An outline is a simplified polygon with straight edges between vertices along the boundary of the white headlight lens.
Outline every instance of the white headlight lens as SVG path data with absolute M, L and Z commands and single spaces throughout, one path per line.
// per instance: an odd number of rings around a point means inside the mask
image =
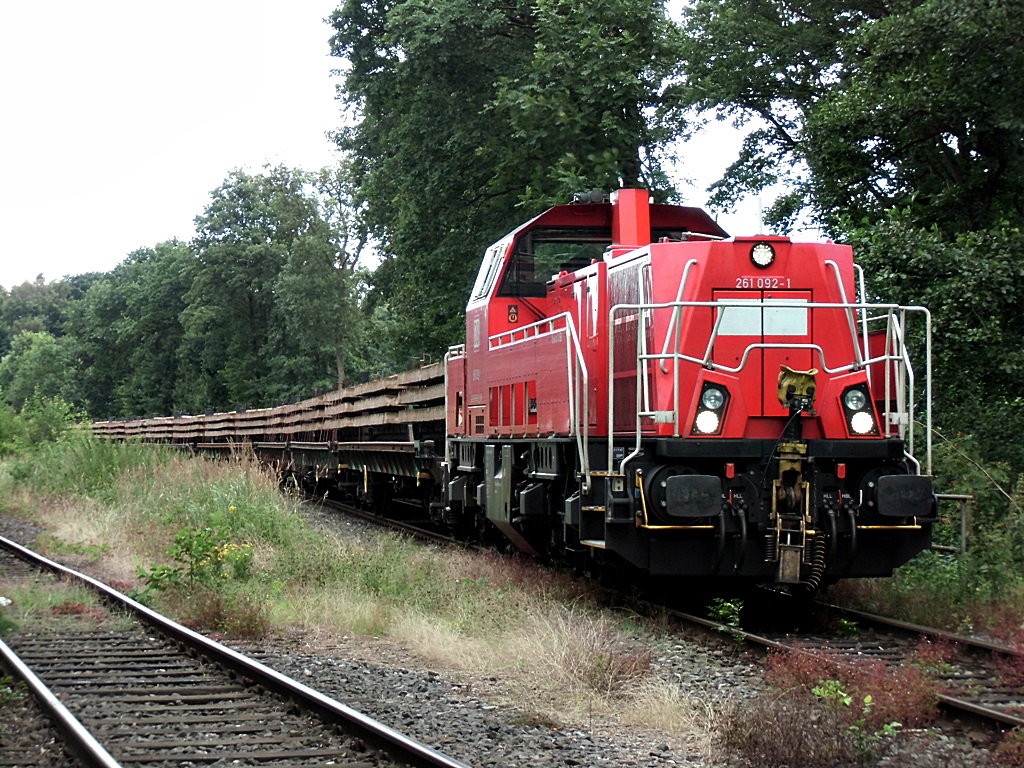
M 775 256 L 775 252 L 771 245 L 764 243 L 759 243 L 753 246 L 750 256 L 752 263 L 756 266 L 764 268 L 769 266 L 774 262 Z
M 718 415 L 711 410 L 700 412 L 697 416 L 695 422 L 696 429 L 701 433 L 706 434 L 711 434 L 717 432 L 720 422 Z
M 725 395 L 720 389 L 714 388 L 708 388 L 703 391 L 701 399 L 703 406 L 711 410 L 717 410 L 721 409 L 725 401 Z
M 867 402 L 865 394 L 859 389 L 851 389 L 846 392 L 844 396 L 844 401 L 846 408 L 852 411 L 859 411 L 863 409 Z
M 870 433 L 874 427 L 874 423 L 872 415 L 865 411 L 861 411 L 852 415 L 851 422 L 851 428 L 857 434 L 864 435 Z

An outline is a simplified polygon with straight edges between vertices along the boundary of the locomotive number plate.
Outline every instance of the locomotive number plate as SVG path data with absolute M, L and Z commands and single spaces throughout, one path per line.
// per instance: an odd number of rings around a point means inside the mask
M 791 283 L 790 278 L 784 277 L 762 276 L 737 276 L 735 287 L 742 289 L 785 289 L 791 287 Z

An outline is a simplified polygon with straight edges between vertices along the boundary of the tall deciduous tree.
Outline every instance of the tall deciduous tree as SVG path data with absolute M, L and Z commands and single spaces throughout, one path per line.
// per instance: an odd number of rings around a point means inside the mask
M 463 309 L 483 247 L 554 200 L 562 202 L 575 190 L 631 184 L 663 185 L 654 154 L 661 135 L 647 128 L 647 112 L 657 102 L 662 77 L 669 67 L 660 30 L 667 24 L 658 0 L 602 0 L 581 4 L 557 0 L 432 0 L 346 0 L 332 17 L 334 54 L 346 58 L 343 93 L 355 121 L 338 136 L 355 160 L 360 199 L 367 203 L 367 220 L 378 241 L 383 264 L 375 276 L 380 304 L 392 307 L 399 354 L 439 353 L 462 336 Z
M 174 407 L 172 395 L 176 379 L 177 348 L 183 336 L 179 316 L 184 306 L 182 298 L 190 284 L 195 258 L 186 244 L 170 240 L 154 247 L 137 249 L 109 273 L 89 280 L 85 292 L 71 303 L 65 328 L 69 351 L 75 356 L 80 402 L 94 418 L 106 418 L 170 413 Z M 70 278 L 71 285 L 79 284 L 79 278 Z
M 37 394 L 45 398 L 64 397 L 70 399 L 69 394 L 73 391 L 72 370 L 69 364 L 69 357 L 61 340 L 46 331 L 22 331 L 13 337 L 10 350 L 0 361 L 0 392 L 7 403 L 19 410 Z
M 182 317 L 185 334 L 179 353 L 183 373 L 174 398 L 192 410 L 262 404 L 266 398 L 268 380 L 273 376 L 266 346 L 272 320 L 278 277 L 287 260 L 290 245 L 309 229 L 315 211 L 301 193 L 306 179 L 299 173 L 280 167 L 255 176 L 237 169 L 213 195 L 203 214 L 196 219 L 197 235 L 193 244 L 199 262 Z
M 179 352 L 179 374 L 174 401 L 187 410 L 261 404 L 317 388 L 333 388 L 345 375 L 344 356 L 355 321 L 351 272 L 359 253 L 357 227 L 342 188 L 344 170 L 316 175 L 276 166 L 256 175 L 236 170 L 214 194 L 211 202 L 197 221 L 196 264 L 181 316 L 184 334 Z
M 305 389 L 338 387 L 346 381 L 350 363 L 356 359 L 361 341 L 361 318 L 357 298 L 357 267 L 366 242 L 365 226 L 354 198 L 349 166 L 343 163 L 334 169 L 323 169 L 311 179 L 309 193 L 316 204 L 317 214 L 307 232 L 301 234 L 292 244 L 276 284 L 276 315 L 280 320 L 272 326 L 271 338 L 278 334 L 279 349 L 290 353 L 279 355 L 275 364 L 298 368 L 290 380 L 291 388 L 276 393 L 277 398 L 292 393 L 296 384 Z
M 23 331 L 46 332 L 58 337 L 62 335 L 73 287 L 66 279 L 48 283 L 40 275 L 35 282 L 25 282 L 12 288 L 3 304 L 3 319 L 9 330 L 11 337 Z
M 1024 78 L 1024 53 L 1017 31 L 1024 26 L 1024 5 L 1017 0 L 914 0 L 845 2 L 766 0 L 738 3 L 697 0 L 689 10 L 680 42 L 681 102 L 742 122 L 756 117 L 758 127 L 748 136 L 741 153 L 717 187 L 716 202 L 726 205 L 745 193 L 760 191 L 781 179 L 791 186 L 770 212 L 773 220 L 785 227 L 806 204 L 833 231 L 841 230 L 843 217 L 879 219 L 892 207 L 908 207 L 918 222 L 937 222 L 949 231 L 983 229 L 1007 215 L 1018 219 L 1024 212 Z

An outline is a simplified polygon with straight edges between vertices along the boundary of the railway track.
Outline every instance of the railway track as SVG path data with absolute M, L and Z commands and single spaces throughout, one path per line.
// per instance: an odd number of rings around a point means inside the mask
M 1010 678 L 1024 679 L 1024 650 L 980 639 L 824 603 L 814 603 L 815 625 L 835 628 L 831 631 L 794 631 L 790 628 L 802 622 L 806 607 L 794 608 L 792 599 L 773 590 L 763 590 L 759 597 L 768 602 L 760 606 L 759 614 L 782 617 L 783 631 L 751 632 L 736 626 L 729 626 L 684 611 L 670 610 L 670 614 L 683 621 L 730 634 L 752 645 L 778 651 L 829 654 L 837 660 L 852 663 L 875 660 L 891 665 L 910 663 L 925 644 L 938 648 L 931 673 L 940 687 L 939 704 L 953 716 L 968 715 L 999 728 L 1024 726 L 1024 690 Z M 455 540 L 414 525 L 385 518 L 345 504 L 326 501 L 324 505 L 336 510 L 419 539 L 444 544 L 461 544 Z M 775 600 L 782 601 L 777 609 L 772 605 Z
M 83 620 L 80 627 L 17 634 L 0 648 L 6 673 L 24 679 L 62 734 L 67 750 L 83 765 L 111 766 L 252 765 L 275 766 L 328 765 L 357 767 L 466 768 L 463 764 L 249 658 L 170 621 L 99 582 L 39 556 L 12 541 L 0 537 L 0 548 L 36 566 L 89 586 L 131 617 L 123 629 L 103 629 Z
M 939 684 L 939 706 L 954 717 L 965 715 L 1001 729 L 1024 726 L 1024 691 L 1019 683 L 1024 669 L 1024 654 L 1021 650 L 973 637 L 948 632 L 823 603 L 814 603 L 814 626 L 832 629 L 750 631 L 683 611 L 669 611 L 677 619 L 728 634 L 750 645 L 780 652 L 823 654 L 841 664 L 877 661 L 891 667 L 914 663 L 919 659 L 921 649 L 930 647 L 929 675 Z M 791 612 L 791 606 L 782 605 L 778 612 L 785 614 Z M 772 613 L 772 609 L 762 605 L 763 613 Z M 785 599 L 777 595 L 765 599 Z

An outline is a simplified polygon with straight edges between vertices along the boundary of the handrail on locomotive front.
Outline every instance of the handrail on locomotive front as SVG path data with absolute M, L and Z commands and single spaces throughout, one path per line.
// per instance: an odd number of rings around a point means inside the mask
M 583 493 L 589 492 L 591 477 L 589 453 L 589 374 L 572 313 L 566 312 L 488 337 L 488 349 L 508 348 L 532 339 L 566 331 L 566 362 L 567 366 L 570 425 L 570 433 L 575 438 L 580 465 L 581 484 Z M 555 325 L 560 319 L 565 325 Z
M 833 374 L 863 369 L 880 363 L 884 369 L 886 406 L 883 415 L 887 425 L 896 424 L 902 437 L 906 437 L 909 454 L 913 454 L 915 427 L 914 411 L 916 382 L 904 335 L 909 313 L 922 313 L 925 324 L 925 412 L 926 472 L 932 474 L 932 390 L 931 349 L 932 325 L 930 312 L 923 306 L 838 302 L 821 303 L 798 300 L 759 300 L 741 301 L 726 299 L 717 301 L 681 301 L 641 304 L 616 304 L 609 310 L 608 367 L 608 470 L 614 467 L 615 409 L 615 340 L 616 314 L 635 313 L 639 329 L 652 322 L 653 313 L 659 310 L 673 310 L 668 339 L 674 337 L 674 349 L 652 354 L 646 350 L 646 333 L 637 333 L 637 412 L 634 450 L 619 461 L 618 474 L 640 452 L 644 418 L 654 418 L 666 424 L 669 420 L 662 414 L 651 410 L 646 384 L 648 363 L 656 360 L 665 374 L 669 360 L 673 362 L 673 409 L 671 416 L 675 436 L 681 436 L 679 371 L 681 362 L 727 373 L 739 373 L 747 365 L 751 352 L 758 349 L 806 349 L 817 353 L 823 373 Z M 855 360 L 829 368 L 824 350 L 816 343 L 750 343 L 744 350 L 738 365 L 733 367 L 713 362 L 712 356 L 725 312 L 718 312 L 703 358 L 698 358 L 679 351 L 682 324 L 675 321 L 685 308 L 727 309 L 731 307 L 744 308 L 795 308 L 810 311 L 842 309 L 850 320 L 859 312 L 864 330 L 872 321 L 886 321 L 886 344 L 882 354 L 872 357 L 866 341 L 860 340 L 856 321 L 850 324 Z M 889 407 L 893 387 L 896 391 L 897 411 L 893 412 Z M 904 382 L 892 382 L 894 362 L 899 376 Z M 903 403 L 907 406 L 905 422 L 900 416 Z M 869 318 L 867 312 L 883 313 Z

